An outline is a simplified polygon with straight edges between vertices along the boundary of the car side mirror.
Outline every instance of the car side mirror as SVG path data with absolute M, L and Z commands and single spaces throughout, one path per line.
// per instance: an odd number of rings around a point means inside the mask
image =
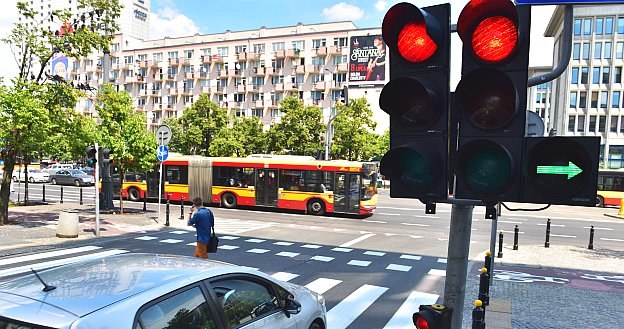
M 301 304 L 295 300 L 291 298 L 286 298 L 286 300 L 284 310 L 286 314 L 287 318 L 288 317 L 293 314 L 297 314 L 301 312 Z

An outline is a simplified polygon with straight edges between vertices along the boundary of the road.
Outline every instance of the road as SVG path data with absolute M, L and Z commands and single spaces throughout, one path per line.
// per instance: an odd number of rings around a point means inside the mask
M 335 215 L 311 216 L 298 212 L 251 209 L 227 209 L 212 207 L 216 217 L 216 229 L 220 236 L 220 249 L 211 258 L 241 265 L 257 268 L 282 280 L 304 285 L 322 293 L 326 297 L 332 328 L 412 328 L 410 315 L 421 304 L 441 302 L 443 296 L 451 205 L 438 204 L 436 215 L 426 215 L 422 204 L 416 200 L 390 199 L 385 190 L 380 193 L 379 207 L 373 216 L 363 218 Z M 624 221 L 604 216 L 605 213 L 617 213 L 617 208 L 554 207 L 538 212 L 504 210 L 497 224 L 505 233 L 505 244 L 510 245 L 513 229 L 517 224 L 520 229 L 520 244 L 544 244 L 546 219 L 551 218 L 551 245 L 559 244 L 587 246 L 590 226 L 594 225 L 596 232 L 594 243 L 597 248 L 624 250 Z M 0 260 L 0 276 L 17 275 L 33 266 L 46 267 L 73 260 L 125 252 L 155 252 L 182 255 L 192 255 L 195 238 L 193 231 L 181 225 L 179 203 L 171 207 L 171 220 L 176 227 L 130 235 L 120 240 L 91 241 L 89 245 L 60 251 L 41 252 L 34 255 L 23 255 Z M 491 221 L 484 219 L 484 207 L 476 207 L 473 216 L 470 256 L 473 260 L 489 247 Z M 64 186 L 65 202 L 77 202 L 78 188 Z M 31 199 L 40 199 L 42 184 L 33 184 L 30 191 Z M 45 196 L 55 200 L 59 189 L 48 185 Z M 83 193 L 86 205 L 93 202 L 92 187 L 89 195 L 84 188 Z M 523 205 L 513 204 L 508 207 L 540 208 L 540 205 Z M 142 203 L 125 202 L 125 206 L 142 207 Z M 149 208 L 154 210 L 157 205 L 149 203 Z M 476 296 L 476 291 L 466 292 Z M 188 213 L 187 204 L 183 213 Z

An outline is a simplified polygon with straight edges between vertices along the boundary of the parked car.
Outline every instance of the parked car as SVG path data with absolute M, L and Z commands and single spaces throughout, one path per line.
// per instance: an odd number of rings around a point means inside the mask
M 122 254 L 113 256 L 65 265 L 38 272 L 40 279 L 33 273 L 0 283 L 0 328 L 96 328 L 100 329 L 165 328 L 218 329 L 233 328 L 248 329 L 253 328 L 274 329 L 315 329 L 326 328 L 326 305 L 322 296 L 301 286 L 279 281 L 257 270 L 217 261 L 184 256 L 145 254 Z
M 69 170 L 74 168 L 74 165 L 70 164 L 53 164 L 43 169 L 43 171 L 49 173 L 49 174 L 53 174 L 60 170 L 64 169 Z
M 79 169 L 80 170 L 91 176 L 94 176 L 95 174 L 94 168 L 89 167 L 86 167 Z
M 69 170 L 62 169 L 58 171 L 50 176 L 50 182 L 53 184 L 60 184 L 64 185 L 69 184 L 77 186 L 84 186 L 82 185 L 90 186 L 94 184 L 94 177 L 89 175 L 84 172 L 80 170 L 73 169 Z
M 14 182 L 25 182 L 27 175 L 29 183 L 42 182 L 49 182 L 50 176 L 48 173 L 46 173 L 39 169 L 33 168 L 28 168 L 28 173 L 26 176 L 25 168 L 14 169 L 12 178 Z

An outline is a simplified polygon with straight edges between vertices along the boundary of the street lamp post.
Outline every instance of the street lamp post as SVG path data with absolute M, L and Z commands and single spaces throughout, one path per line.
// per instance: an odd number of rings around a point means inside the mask
M 334 103 L 334 100 L 331 94 L 330 96 L 330 103 L 328 121 L 326 126 L 325 145 L 325 160 L 329 160 L 330 157 L 331 141 L 333 133 L 332 130 L 333 129 L 331 124 L 332 122 L 344 109 L 336 112 L 332 117 L 332 103 Z M 332 73 L 329 69 L 325 68 L 324 71 L 326 71 L 330 73 L 331 74 Z M 345 100 L 345 105 L 347 105 L 346 102 L 346 97 Z

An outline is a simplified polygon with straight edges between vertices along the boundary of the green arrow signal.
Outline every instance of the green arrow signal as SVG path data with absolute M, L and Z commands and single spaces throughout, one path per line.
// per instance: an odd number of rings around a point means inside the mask
M 570 160 L 568 166 L 537 166 L 537 174 L 559 174 L 568 175 L 567 179 L 570 179 L 584 171 L 572 162 Z

